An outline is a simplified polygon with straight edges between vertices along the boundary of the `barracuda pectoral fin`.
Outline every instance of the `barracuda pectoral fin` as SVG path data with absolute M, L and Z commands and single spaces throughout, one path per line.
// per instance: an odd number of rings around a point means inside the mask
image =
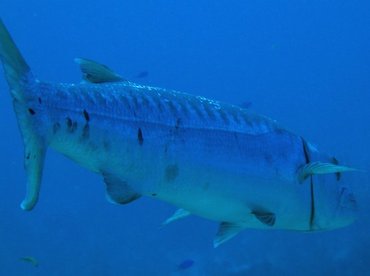
M 192 214 L 188 211 L 180 208 L 170 217 L 162 223 L 163 226 L 168 224 L 170 223 L 186 217 Z
M 219 226 L 219 228 L 215 238 L 213 242 L 214 248 L 216 248 L 223 243 L 229 240 L 238 234 L 244 227 L 241 225 L 236 223 L 222 222 L 221 222 Z
M 103 173 L 104 181 L 106 185 L 106 196 L 108 201 L 115 204 L 127 204 L 141 197 L 141 195 L 132 189 L 126 181 L 122 180 L 115 176 L 110 174 Z
M 308 176 L 313 175 L 323 174 L 338 173 L 352 171 L 359 171 L 356 169 L 344 166 L 337 165 L 332 163 L 316 162 L 310 162 L 302 167 L 299 172 L 298 175 L 298 181 L 303 182 Z
M 76 58 L 74 61 L 79 65 L 83 76 L 82 76 L 85 81 L 92 83 L 117 82 L 127 81 L 126 80 L 106 66 L 104 65 L 88 59 L 80 58 Z
M 275 224 L 276 218 L 275 214 L 273 213 L 259 210 L 255 210 L 251 212 L 258 220 L 264 224 L 269 226 L 273 226 Z

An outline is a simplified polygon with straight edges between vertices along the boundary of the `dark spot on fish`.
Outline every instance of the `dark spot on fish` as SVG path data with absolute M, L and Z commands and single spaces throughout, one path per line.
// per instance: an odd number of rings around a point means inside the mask
M 83 113 L 84 117 L 87 123 L 88 121 L 89 123 L 90 118 L 89 114 L 84 108 Z
M 68 116 L 66 119 L 66 125 L 69 130 L 72 126 L 72 121 Z
M 57 122 L 53 124 L 53 134 L 56 134 L 59 130 L 61 126 L 59 126 L 61 125 Z
M 68 116 L 66 119 L 67 130 L 71 133 L 75 132 L 75 129 L 76 131 L 78 124 L 77 126 L 77 122 L 73 122 Z
M 173 182 L 177 177 L 179 173 L 179 170 L 177 165 L 176 164 L 174 165 L 168 165 L 165 170 L 165 180 L 168 182 Z
M 39 96 L 38 99 L 39 104 L 42 104 L 42 100 Z
M 28 153 L 27 152 L 26 158 L 27 160 L 30 159 L 30 155 L 32 154 Z
M 89 124 L 85 124 L 82 130 L 82 134 L 81 138 L 84 140 L 87 140 L 89 138 L 90 132 Z
M 341 177 L 341 173 L 340 172 L 336 172 L 338 173 L 335 173 L 336 179 L 338 181 L 340 181 Z M 332 163 L 336 165 L 339 165 L 339 161 L 334 157 L 332 157 Z
M 138 129 L 137 138 L 139 145 L 142 145 L 144 140 L 143 141 L 143 136 L 141 128 Z
M 29 108 L 28 110 L 31 115 L 35 115 L 36 113 L 33 109 Z
M 150 194 L 153 196 L 157 196 L 157 194 L 155 193 Z
M 177 118 L 175 126 L 175 129 L 178 130 L 181 124 L 182 123 L 180 118 Z

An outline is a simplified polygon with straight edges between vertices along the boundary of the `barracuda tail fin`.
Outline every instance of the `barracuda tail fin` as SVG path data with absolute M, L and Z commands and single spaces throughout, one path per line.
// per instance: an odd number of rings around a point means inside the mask
M 1 19 L 0 20 L 0 58 L 1 58 L 5 74 L 7 80 L 11 90 L 13 96 L 20 100 L 23 98 L 21 92 L 23 87 L 23 83 L 26 82 L 30 74 L 30 69 L 17 48 Z
M 30 69 L 17 48 L 5 26 L 0 18 L 0 58 L 3 65 L 5 76 L 9 85 L 13 100 L 14 108 L 23 140 L 25 149 L 25 166 L 27 174 L 27 195 L 21 205 L 22 209 L 27 210 L 31 210 L 36 204 L 38 197 L 46 148 L 43 137 L 37 133 L 36 126 L 33 118 L 36 112 L 32 107 L 28 106 L 28 101 L 33 97 L 33 92 L 37 89 L 35 80 Z

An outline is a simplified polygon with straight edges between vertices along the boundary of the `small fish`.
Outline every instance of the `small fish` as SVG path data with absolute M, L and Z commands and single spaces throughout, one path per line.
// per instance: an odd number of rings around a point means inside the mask
M 190 268 L 194 265 L 195 261 L 191 259 L 187 259 L 181 262 L 181 263 L 177 265 L 177 269 L 178 271 L 182 271 L 186 270 Z
M 37 267 L 39 266 L 39 262 L 38 261 L 35 257 L 29 256 L 25 256 L 20 258 L 19 259 L 19 260 L 24 262 L 26 263 L 30 263 L 33 267 Z
M 148 71 L 142 71 L 138 73 L 134 78 L 144 78 L 148 77 L 149 73 Z

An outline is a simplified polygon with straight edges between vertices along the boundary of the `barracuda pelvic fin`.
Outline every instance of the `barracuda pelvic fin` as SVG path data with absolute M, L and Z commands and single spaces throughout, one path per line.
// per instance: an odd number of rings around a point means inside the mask
M 126 181 L 123 181 L 116 177 L 112 175 L 105 173 L 103 173 L 104 181 L 106 185 L 106 195 L 109 202 L 117 204 L 127 204 L 141 197 L 141 195 L 136 192 L 128 185 Z
M 216 248 L 223 243 L 227 241 L 237 235 L 243 228 L 241 225 L 234 223 L 225 222 L 221 222 L 219 226 L 219 228 L 215 238 L 213 242 L 214 248 Z

